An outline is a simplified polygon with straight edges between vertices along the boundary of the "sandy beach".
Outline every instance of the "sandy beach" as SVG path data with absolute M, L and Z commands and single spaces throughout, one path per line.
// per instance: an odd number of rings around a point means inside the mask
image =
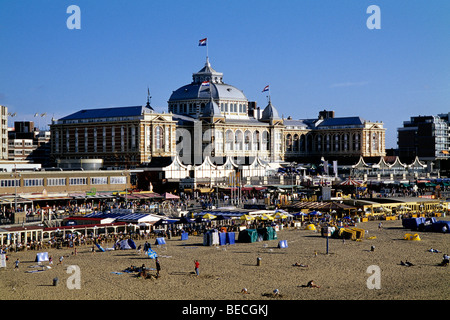
M 5 300 L 259 300 L 271 299 L 292 300 L 354 300 L 358 299 L 373 300 L 449 300 L 450 267 L 439 267 L 443 253 L 450 254 L 450 234 L 427 232 L 412 232 L 402 227 L 400 220 L 383 222 L 383 228 L 378 230 L 378 220 L 357 224 L 361 228 L 368 230 L 362 242 L 329 238 L 329 255 L 326 254 L 326 239 L 317 232 L 290 228 L 279 231 L 277 240 L 221 246 L 203 246 L 203 236 L 191 236 L 185 242 L 178 237 L 167 240 L 165 246 L 155 246 L 153 240 L 148 240 L 159 256 L 162 269 L 160 279 L 139 279 L 135 273 L 122 272 L 131 265 L 155 268 L 155 261 L 133 250 L 91 252 L 91 247 L 85 246 L 78 247 L 77 254 L 73 255 L 73 249 L 52 249 L 46 250 L 53 259 L 53 265 L 42 272 L 28 273 L 27 271 L 37 270 L 35 259 L 37 251 L 10 253 L 6 268 L 0 269 L 0 299 Z M 380 267 L 380 289 L 368 289 L 367 281 L 371 274 L 367 273 L 368 267 L 373 265 Z M 67 273 L 69 266 L 78 266 L 80 271 L 80 289 L 71 289 L 66 285 L 73 273 Z M 409 241 L 402 239 L 406 233 L 418 233 L 422 241 Z M 200 277 L 194 275 L 194 262 L 196 258 L 200 263 Z M 282 296 L 275 298 L 264 295 L 278 288 Z M 314 281 L 320 288 L 303 288 L 310 280 Z M 277 248 L 279 240 L 287 240 L 288 248 Z M 415 265 L 410 267 L 400 265 L 401 261 L 408 260 Z M 18 257 L 20 261 L 18 270 L 13 268 Z M 444 253 L 428 252 L 431 247 Z M 240 293 L 243 287 L 248 289 L 249 294 Z M 297 262 L 309 267 L 292 266 Z M 53 286 L 53 280 L 58 277 L 58 285 Z M 257 257 L 261 257 L 261 265 L 257 266 Z M 62 264 L 58 264 L 60 256 L 64 256 Z M 139 240 L 136 244 L 143 244 L 146 240 Z M 156 269 L 149 272 L 156 275 Z M 375 235 L 375 239 L 366 239 Z

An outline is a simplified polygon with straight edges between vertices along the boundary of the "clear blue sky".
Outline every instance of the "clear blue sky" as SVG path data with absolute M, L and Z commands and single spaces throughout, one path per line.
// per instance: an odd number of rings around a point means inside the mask
M 198 46 L 198 40 L 208 36 L 209 54 L 213 68 L 224 73 L 224 81 L 243 90 L 249 100 L 264 108 L 267 97 L 260 91 L 270 83 L 272 101 L 282 115 L 296 118 L 315 118 L 321 109 L 335 110 L 337 116 L 360 116 L 368 120 L 385 122 L 387 147 L 396 147 L 397 128 L 412 116 L 450 112 L 450 0 L 383 1 L 379 0 L 313 0 L 309 1 L 219 0 L 214 1 L 98 0 L 0 0 L 0 104 L 8 106 L 10 112 L 17 112 L 17 116 L 9 119 L 9 125 L 18 120 L 39 120 L 32 115 L 46 112 L 47 116 L 39 121 L 40 125 L 84 108 L 145 105 L 148 85 L 152 96 L 152 104 L 157 111 L 167 111 L 167 102 L 172 91 L 192 81 L 192 73 L 201 69 L 205 61 L 206 49 Z M 67 7 L 74 4 L 81 8 L 81 30 L 70 30 L 66 27 Z M 381 30 L 370 30 L 366 27 L 367 7 L 374 4 L 381 8 Z

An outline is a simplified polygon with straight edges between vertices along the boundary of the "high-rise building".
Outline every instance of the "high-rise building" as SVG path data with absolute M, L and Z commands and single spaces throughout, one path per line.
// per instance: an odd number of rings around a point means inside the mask
M 443 114 L 435 116 L 417 116 L 411 117 L 409 121 L 403 121 L 403 127 L 398 128 L 398 146 L 400 158 L 411 160 L 417 156 L 420 160 L 428 161 L 441 160 L 445 160 L 450 158 L 449 118 L 449 114 Z
M 0 106 L 0 116 L 1 120 L 0 131 L 0 160 L 7 160 L 8 158 L 8 110 L 6 106 Z
M 8 154 L 9 152 L 8 160 L 13 161 L 29 161 L 42 164 L 44 167 L 49 165 L 50 149 L 50 131 L 38 130 L 34 125 L 34 121 L 16 121 L 13 128 L 8 131 Z

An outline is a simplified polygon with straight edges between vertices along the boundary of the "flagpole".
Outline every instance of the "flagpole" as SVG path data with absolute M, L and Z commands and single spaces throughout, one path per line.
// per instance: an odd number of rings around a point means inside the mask
M 206 60 L 209 62 L 208 47 L 208 41 L 209 43 L 208 38 L 205 39 L 207 39 L 206 42 L 206 54 L 207 52 L 206 56 Z

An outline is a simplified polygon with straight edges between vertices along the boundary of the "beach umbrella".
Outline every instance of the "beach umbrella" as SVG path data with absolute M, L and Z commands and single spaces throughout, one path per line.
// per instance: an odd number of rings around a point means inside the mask
M 273 216 L 274 219 L 286 219 L 288 216 L 285 214 L 281 212 L 278 213 Z
M 179 196 L 166 192 L 167 193 L 165 193 L 161 196 L 165 197 L 163 198 L 167 200 L 168 199 L 179 199 Z
M 245 215 L 245 214 L 241 216 L 240 219 L 241 220 L 250 221 L 254 219 L 252 216 L 248 215 Z
M 313 211 L 307 214 L 312 215 L 318 215 L 319 216 L 323 214 L 319 211 Z
M 266 214 L 264 214 L 260 216 L 257 218 L 260 220 L 268 221 L 266 220 L 274 220 L 274 218 Z
M 350 178 L 349 178 L 346 180 L 339 184 L 341 185 L 348 186 L 362 186 L 360 185 L 362 184 L 357 181 Z
M 203 216 L 202 218 L 210 220 L 215 219 L 216 217 L 215 215 L 208 213 L 204 215 Z
M 298 213 L 294 213 L 293 216 L 306 216 L 306 214 L 302 212 L 296 212 Z

